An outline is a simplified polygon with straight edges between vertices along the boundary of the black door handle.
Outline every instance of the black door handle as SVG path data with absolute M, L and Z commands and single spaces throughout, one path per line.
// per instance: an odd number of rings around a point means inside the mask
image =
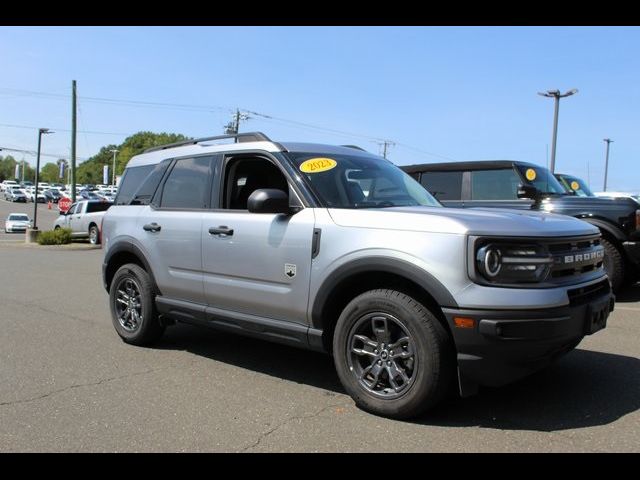
M 161 226 L 154 222 L 155 223 L 146 224 L 143 226 L 143 230 L 151 232 L 157 232 L 161 230 Z
M 220 226 L 216 228 L 214 227 L 210 227 L 208 231 L 209 231 L 209 234 L 214 235 L 221 235 L 232 236 L 234 232 L 234 230 L 229 228 L 226 226 Z

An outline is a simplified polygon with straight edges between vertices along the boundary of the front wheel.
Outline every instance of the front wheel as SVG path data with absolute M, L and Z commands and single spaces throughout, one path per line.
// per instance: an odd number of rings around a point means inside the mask
M 455 374 L 455 358 L 451 340 L 445 329 L 431 311 L 408 295 L 392 290 L 373 290 L 357 296 L 346 306 L 337 322 L 333 344 L 334 360 L 339 377 L 343 385 L 359 407 L 374 414 L 401 419 L 418 416 L 441 401 L 448 391 Z
M 604 268 L 610 280 L 613 292 L 618 291 L 623 284 L 625 276 L 625 268 L 623 256 L 616 246 L 611 242 L 605 238 L 601 238 L 601 244 L 604 248 L 605 252 L 603 263 Z
M 110 286 L 110 306 L 113 324 L 119 336 L 127 343 L 142 346 L 150 345 L 158 341 L 164 333 L 164 327 L 160 323 L 155 307 L 155 298 L 153 286 L 149 274 L 142 268 L 136 264 L 125 264 L 116 272 Z

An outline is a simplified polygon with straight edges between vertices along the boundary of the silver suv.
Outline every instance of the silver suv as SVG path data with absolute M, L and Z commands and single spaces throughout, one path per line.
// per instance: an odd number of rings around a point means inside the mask
M 340 380 L 355 402 L 366 411 L 395 418 L 416 416 L 439 402 L 455 386 L 464 397 L 476 392 L 479 385 L 499 386 L 538 370 L 579 344 L 583 337 L 604 328 L 615 301 L 602 266 L 603 252 L 598 229 L 578 219 L 540 212 L 444 208 L 422 186 L 390 162 L 354 147 L 274 142 L 259 132 L 199 139 L 149 149 L 129 161 L 114 204 L 103 219 L 104 264 L 103 273 L 115 329 L 125 343 L 151 345 L 176 321 L 208 326 L 295 346 L 332 353 Z M 233 143 L 219 144 L 228 137 Z

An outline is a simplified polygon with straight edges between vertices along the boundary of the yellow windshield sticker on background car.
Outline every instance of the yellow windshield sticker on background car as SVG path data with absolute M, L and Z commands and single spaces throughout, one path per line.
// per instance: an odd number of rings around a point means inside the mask
M 307 173 L 317 173 L 326 171 L 334 168 L 338 164 L 335 160 L 328 158 L 321 157 L 317 158 L 313 158 L 305 161 L 299 167 L 300 171 Z
M 571 189 L 575 191 L 579 190 L 580 187 L 578 182 L 576 181 L 572 181 L 570 187 L 571 185 Z
M 526 176 L 527 180 L 531 181 L 535 180 L 537 176 L 536 171 L 532 168 L 530 168 L 526 170 Z

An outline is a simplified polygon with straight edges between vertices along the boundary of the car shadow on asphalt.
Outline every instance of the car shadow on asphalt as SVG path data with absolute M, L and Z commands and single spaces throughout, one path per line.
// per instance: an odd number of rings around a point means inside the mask
M 626 286 L 619 292 L 616 295 L 616 302 L 623 303 L 631 303 L 640 301 L 640 282 L 634 284 Z
M 607 425 L 640 408 L 640 359 L 632 357 L 586 350 L 576 349 L 544 370 L 512 384 L 497 388 L 482 387 L 476 396 L 461 398 L 454 396 L 412 423 L 430 426 L 463 427 L 475 426 L 507 430 L 557 431 Z M 157 348 L 187 351 L 197 355 L 281 379 L 320 388 L 334 394 L 346 394 L 336 374 L 332 358 L 328 355 L 212 330 L 180 324 L 168 329 Z
M 640 408 L 640 359 L 632 357 L 586 350 L 576 349 L 547 368 L 512 384 L 497 388 L 482 387 L 478 395 L 466 398 L 456 398 L 444 403 L 416 422 L 433 426 L 462 427 L 474 426 L 507 430 L 527 430 L 548 432 L 607 425 Z
M 282 379 L 312 386 L 336 393 L 345 393 L 338 379 L 331 356 L 321 353 L 297 348 L 219 331 L 182 324 L 178 324 L 168 328 L 157 348 L 177 350 L 184 350 L 197 355 Z

